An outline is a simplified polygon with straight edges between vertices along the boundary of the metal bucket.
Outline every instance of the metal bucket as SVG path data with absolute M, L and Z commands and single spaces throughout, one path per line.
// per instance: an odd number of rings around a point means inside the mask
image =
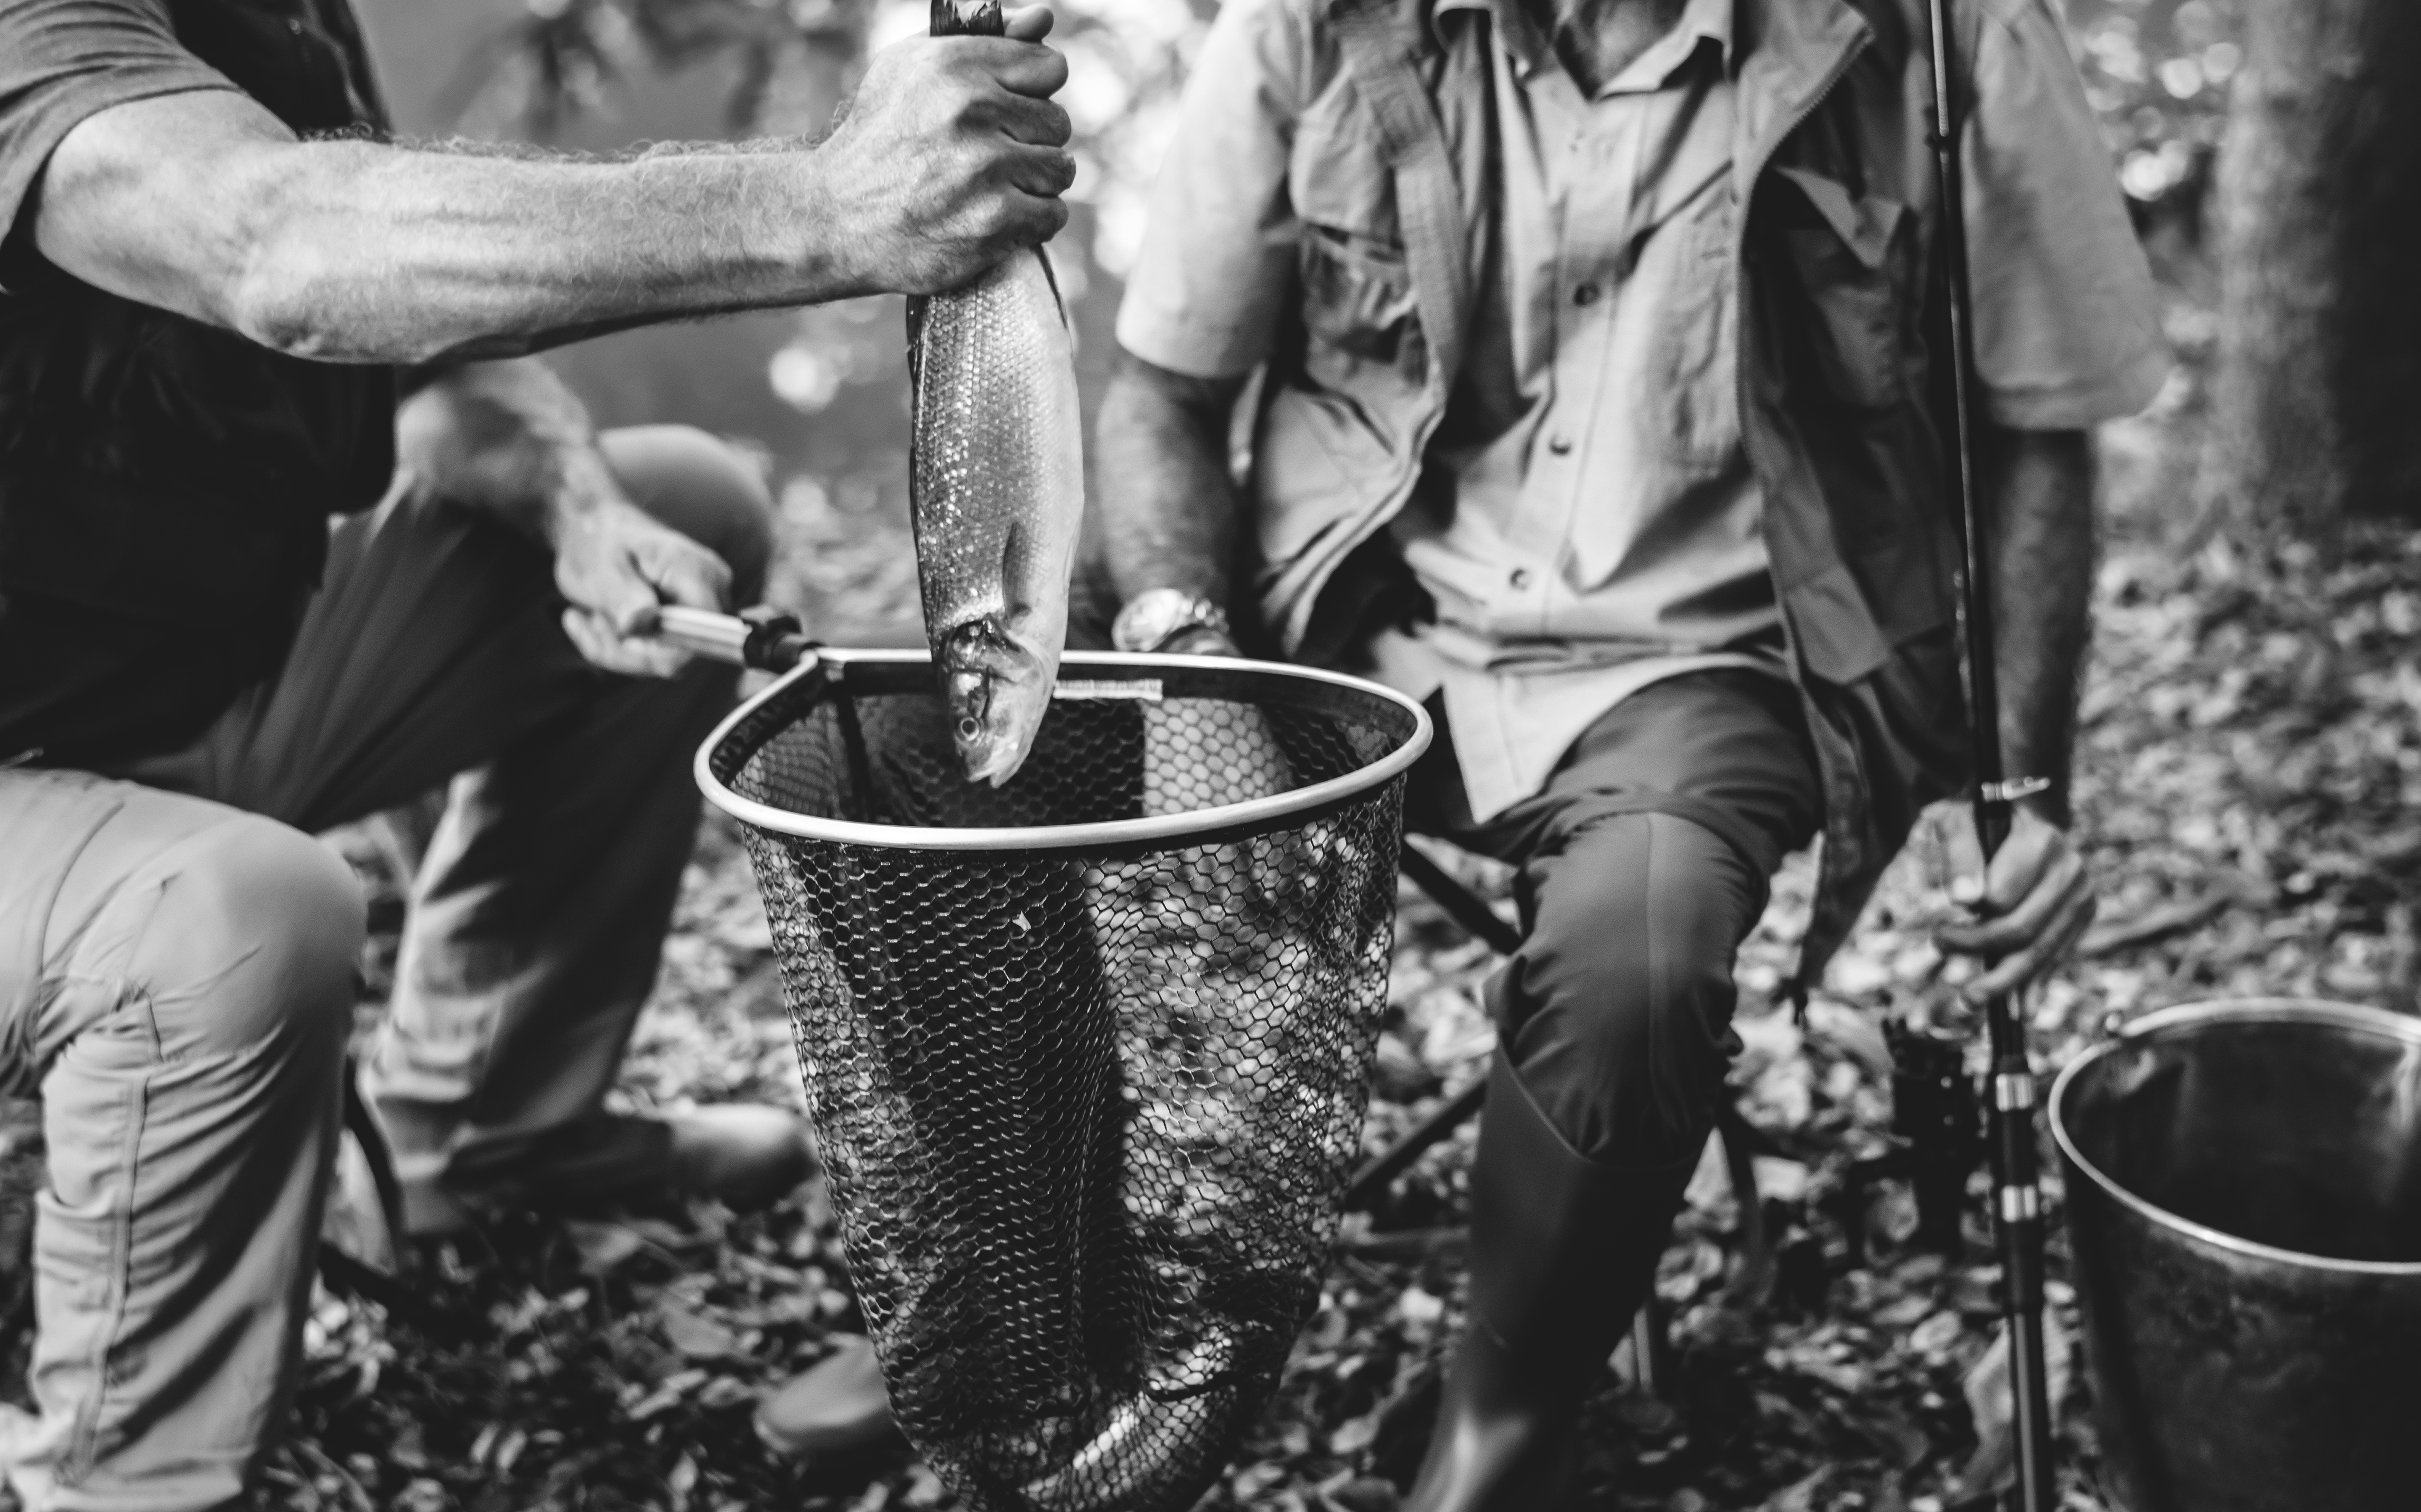
M 2069 1066 L 2054 1086 L 2049 1117 L 2065 1166 L 2074 1266 L 2107 1479 L 2130 1512 L 2412 1512 L 2421 1501 L 2421 1021 L 2366 1007 L 2288 999 L 2180 1005 L 2144 1016 Z

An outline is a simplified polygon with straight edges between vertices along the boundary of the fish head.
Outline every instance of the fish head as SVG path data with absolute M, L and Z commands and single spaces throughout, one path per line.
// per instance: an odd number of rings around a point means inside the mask
M 1023 766 L 1050 703 L 1055 670 L 1044 658 L 982 621 L 962 626 L 943 639 L 937 652 L 953 741 L 968 779 L 1002 787 Z

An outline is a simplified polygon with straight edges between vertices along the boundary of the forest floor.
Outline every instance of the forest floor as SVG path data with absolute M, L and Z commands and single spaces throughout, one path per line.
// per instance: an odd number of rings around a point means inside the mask
M 2181 379 L 2152 414 L 2103 438 L 2110 524 L 2077 779 L 2081 834 L 2102 876 L 2102 921 L 2033 1015 L 2037 1048 L 2054 1068 L 2101 1035 L 2108 1015 L 2219 995 L 2309 994 L 2413 1009 L 2416 962 L 2413 889 L 2421 865 L 2421 533 L 2359 533 L 2331 566 L 2297 551 L 2258 551 L 2199 527 L 2182 503 L 2196 424 L 2191 381 Z M 1703 1169 L 1658 1282 L 1672 1348 L 1650 1391 L 1622 1350 L 1587 1414 L 1590 1504 L 1639 1512 L 1939 1512 L 1979 1504 L 1999 1436 L 1978 1426 L 1967 1388 L 1995 1337 L 1994 1265 L 1976 1186 L 1955 1256 L 1917 1249 L 1913 1198 L 1894 1182 L 1845 1201 L 1851 1163 L 1891 1146 L 1887 1020 L 1972 1039 L 1955 967 L 1938 953 L 1940 848 L 1919 834 L 1799 1022 L 1775 997 L 1805 918 L 1810 866 L 1795 857 L 1741 961 L 1739 1102 L 1777 1150 L 1754 1161 L 1775 1265 L 1744 1274 L 1742 1217 L 1718 1158 Z M 806 1473 L 768 1454 L 750 1430 L 753 1401 L 858 1324 L 820 1184 L 767 1213 L 562 1225 L 533 1223 L 437 1252 L 415 1281 L 429 1316 L 412 1321 L 321 1290 L 292 1436 L 273 1465 L 268 1503 L 298 1509 L 879 1512 L 955 1504 L 909 1453 Z M 1441 1360 L 1460 1323 L 1463 1134 L 1424 1159 L 1378 1219 L 1353 1222 L 1272 1407 L 1204 1506 L 1348 1512 L 1392 1508 L 1425 1440 Z M 798 1104 L 799 1073 L 771 967 L 769 931 L 735 834 L 718 818 L 704 827 L 662 974 L 617 1097 L 634 1109 L 736 1098 Z M 1418 895 L 1405 893 L 1367 1145 L 1375 1148 L 1481 1068 L 1493 1041 L 1477 995 L 1492 961 Z M 827 591 L 899 593 L 899 541 L 797 521 L 790 575 Z M 2101 1508 L 2083 1372 L 2062 1371 L 2066 1506 Z M 357 833 L 337 837 L 371 881 L 387 952 L 400 907 L 382 855 Z M 2073 1337 L 2073 1296 L 2054 1282 L 2055 1334 Z M 2190 350 L 2208 334 L 2184 312 L 2173 332 Z M 2054 1269 L 2065 1265 L 2054 1175 Z

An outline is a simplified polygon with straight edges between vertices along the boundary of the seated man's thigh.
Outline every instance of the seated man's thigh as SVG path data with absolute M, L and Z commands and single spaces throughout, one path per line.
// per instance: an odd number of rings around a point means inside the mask
M 1561 851 L 1534 860 L 1527 872 L 1535 908 L 1532 931 L 1495 986 L 1500 1032 L 1517 1072 L 1563 1137 L 1582 1155 L 1621 1165 L 1653 1165 L 1689 1157 L 1703 1140 L 1734 1044 L 1729 1033 L 1734 953 L 1766 901 L 1767 881 L 1733 845 L 1692 820 L 1648 811 L 1609 817 L 1575 834 Z
M 1734 1044 L 1727 1028 L 1736 999 L 1731 974 L 1737 948 L 1764 909 L 1772 870 L 1817 830 L 1821 793 L 1794 688 L 1756 671 L 1722 671 L 1676 677 L 1643 690 L 1599 719 L 1573 745 L 1541 794 L 1510 811 L 1484 839 L 1522 867 L 1519 883 L 1531 933 L 1495 987 L 1498 1021 L 1515 1068 L 1566 1138 L 1583 1154 L 1632 1165 L 1688 1158 L 1702 1143 Z

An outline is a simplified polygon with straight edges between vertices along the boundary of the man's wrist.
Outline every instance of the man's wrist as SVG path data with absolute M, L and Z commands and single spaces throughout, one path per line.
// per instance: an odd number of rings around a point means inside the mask
M 2054 791 L 2056 785 L 2054 779 L 2042 776 L 2020 776 L 1982 784 L 1980 795 L 1987 803 L 2016 804 L 2040 798 Z
M 812 148 L 778 154 L 780 193 L 765 196 L 772 209 L 765 216 L 759 249 L 770 277 L 782 282 L 789 298 L 798 303 L 820 303 L 869 291 L 851 258 L 851 232 L 830 211 L 836 197 L 830 180 L 834 167 L 829 142 Z

